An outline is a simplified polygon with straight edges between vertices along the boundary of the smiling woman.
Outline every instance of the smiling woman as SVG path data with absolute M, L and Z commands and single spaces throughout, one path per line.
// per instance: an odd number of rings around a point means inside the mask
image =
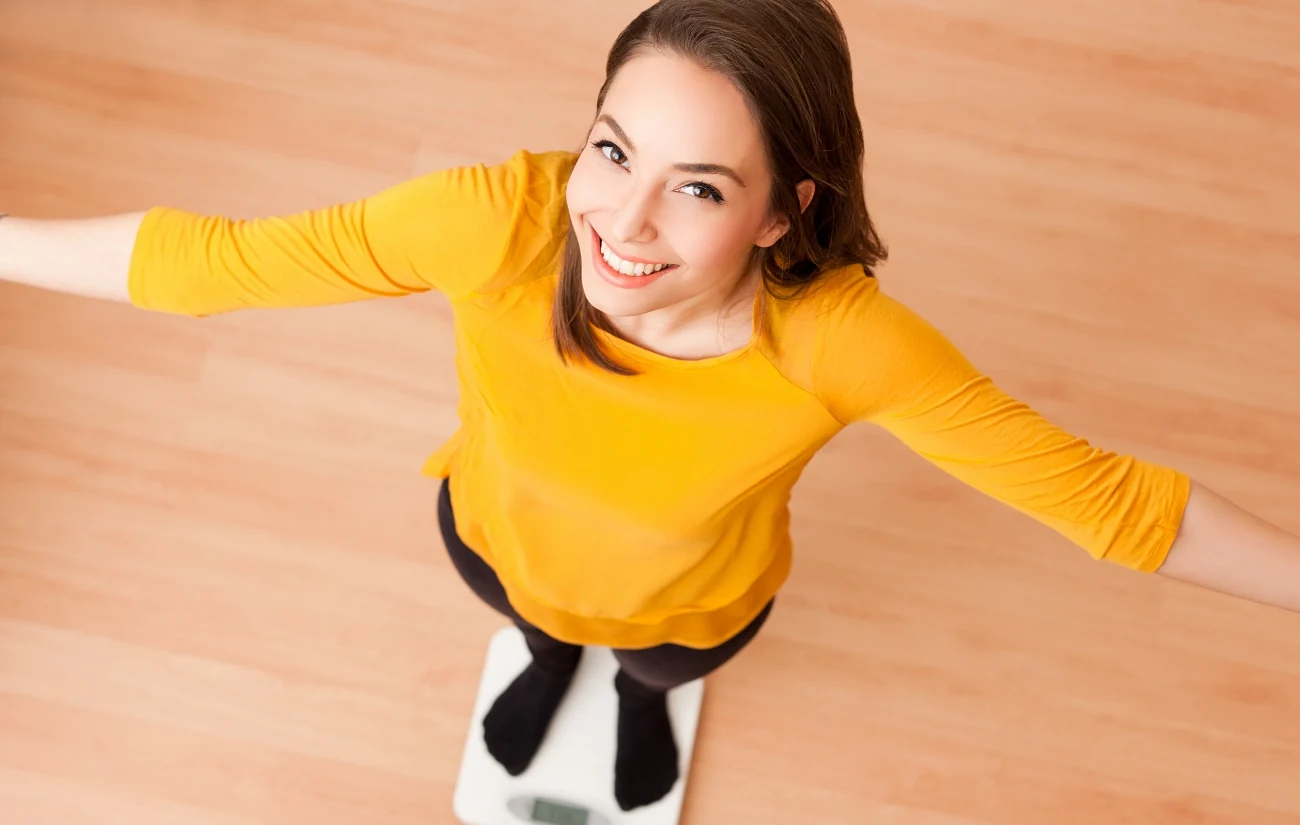
M 734 6 L 718 2 L 660 3 L 638 16 L 615 40 L 606 63 L 606 79 L 596 98 L 596 119 L 568 183 L 569 233 L 553 317 L 556 344 L 562 358 L 579 358 L 621 375 L 636 371 L 605 351 L 593 330 L 605 330 L 659 353 L 681 359 L 712 357 L 745 346 L 755 331 L 749 308 L 757 290 L 788 298 L 822 273 L 846 265 L 859 265 L 867 275 L 886 255 L 866 209 L 862 186 L 863 136 L 853 97 L 851 63 L 845 35 L 826 4 L 757 3 L 738 16 Z M 641 282 L 599 264 L 611 252 L 614 259 L 674 264 L 672 275 Z
M 555 306 L 557 342 L 562 357 L 573 351 L 599 364 L 605 361 L 600 350 L 583 348 L 590 339 L 564 321 L 587 323 L 598 313 L 612 331 L 649 349 L 678 358 L 708 357 L 745 345 L 752 333 L 747 314 L 734 329 L 726 329 L 738 306 L 748 308 L 763 271 L 755 251 L 766 254 L 790 228 L 790 218 L 770 206 L 773 185 L 763 141 L 750 114 L 750 108 L 731 80 L 684 57 L 657 51 L 630 58 L 617 67 L 585 150 L 579 156 L 567 186 L 567 205 L 573 228 L 568 244 L 582 255 L 568 255 L 561 276 L 561 293 L 576 300 L 579 311 L 561 301 Z M 620 275 L 601 264 L 607 254 L 618 260 L 672 264 L 651 278 Z M 811 198 L 816 185 L 808 180 L 804 189 Z M 716 112 L 717 117 L 699 118 L 698 111 Z M 582 288 L 564 289 L 575 278 Z
M 427 461 L 426 473 L 442 481 L 438 506 L 446 549 L 471 589 L 523 630 L 534 659 L 493 705 L 483 730 L 490 752 L 513 774 L 530 766 L 587 644 L 612 647 L 620 662 L 616 798 L 628 810 L 662 799 L 678 779 L 677 755 L 664 697 L 669 689 L 715 672 L 761 629 L 792 566 L 789 497 L 816 452 L 850 423 L 874 423 L 959 480 L 1056 530 L 1098 560 L 1176 577 L 1292 609 L 1300 607 L 1300 543 L 1198 486 L 1182 471 L 1101 449 L 1061 429 L 1003 391 L 925 320 L 883 292 L 871 271 L 885 256 L 862 197 L 863 137 L 854 104 L 847 42 L 832 8 L 819 0 L 663 0 L 636 18 L 613 45 L 591 126 L 578 151 L 518 152 L 503 163 L 440 170 L 358 201 L 289 216 L 240 222 L 171 208 L 87 221 L 0 220 L 0 273 L 9 278 L 78 294 L 128 299 L 144 309 L 200 316 L 250 307 L 303 307 L 436 290 L 448 296 L 455 318 L 461 430 Z

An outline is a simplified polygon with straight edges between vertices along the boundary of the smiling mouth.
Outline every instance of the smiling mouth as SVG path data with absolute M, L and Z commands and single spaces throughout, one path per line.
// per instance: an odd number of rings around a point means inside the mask
M 660 263 L 654 264 L 625 261 L 617 256 L 593 229 L 592 233 L 599 245 L 599 253 L 604 262 L 616 273 L 630 277 L 642 277 L 675 269 L 678 265 Z

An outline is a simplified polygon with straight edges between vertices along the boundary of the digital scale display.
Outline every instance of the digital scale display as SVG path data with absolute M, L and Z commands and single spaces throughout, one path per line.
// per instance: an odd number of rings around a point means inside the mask
M 553 797 L 549 798 L 528 794 L 513 797 L 507 803 L 507 808 L 520 823 L 537 823 L 541 825 L 613 825 L 607 816 L 580 803 L 566 801 Z M 493 819 L 492 825 L 505 825 Z
M 534 821 L 551 825 L 588 825 L 588 810 L 559 804 L 538 798 L 540 799 L 535 799 L 531 814 Z

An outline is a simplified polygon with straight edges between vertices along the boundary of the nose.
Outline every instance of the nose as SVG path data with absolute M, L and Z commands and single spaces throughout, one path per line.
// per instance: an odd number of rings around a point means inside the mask
M 650 242 L 657 236 L 653 219 L 654 193 L 650 187 L 639 187 L 632 185 L 627 191 L 622 203 L 616 211 L 609 228 L 610 238 L 616 242 L 622 244 Z

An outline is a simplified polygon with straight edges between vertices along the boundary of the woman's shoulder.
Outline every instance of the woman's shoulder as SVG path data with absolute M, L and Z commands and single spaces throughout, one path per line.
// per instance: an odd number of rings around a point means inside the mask
M 497 156 L 496 160 L 482 160 L 474 162 L 443 163 L 406 181 L 406 185 L 423 190 L 435 190 L 448 194 L 458 194 L 463 197 L 513 204 L 525 202 L 544 203 L 562 196 L 578 156 L 574 152 L 558 150 L 535 151 L 519 147 L 507 156 Z
M 814 367 L 821 351 L 828 326 L 837 325 L 835 315 L 865 307 L 878 292 L 878 282 L 861 264 L 851 264 L 827 270 L 819 274 L 815 280 L 790 294 L 784 290 L 768 291 L 764 302 L 761 348 L 767 358 L 785 378 L 806 391 L 815 394 Z
M 925 365 L 960 360 L 960 355 L 939 331 L 900 300 L 888 294 L 876 276 L 857 263 L 827 271 L 794 298 L 772 301 L 764 343 L 769 358 L 785 377 L 815 395 L 832 402 L 844 386 L 858 386 L 868 383 L 893 384 L 893 375 L 901 370 L 929 368 Z
M 492 170 L 512 192 L 509 243 L 505 246 L 496 274 L 476 291 L 481 295 L 497 293 L 550 276 L 559 268 L 568 234 L 569 220 L 566 198 L 567 183 L 578 156 L 575 152 L 556 150 L 536 152 L 520 148 L 504 163 Z
M 772 316 L 776 326 L 784 336 L 808 336 L 833 345 L 838 341 L 873 339 L 879 341 L 900 337 L 909 338 L 929 331 L 929 323 L 882 285 L 878 277 L 860 264 L 854 263 L 826 271 L 803 291 L 787 299 L 778 299 L 773 302 Z
M 383 227 L 402 256 L 408 257 L 417 268 L 433 271 L 447 284 L 445 291 L 455 299 L 498 292 L 540 276 L 560 256 L 567 233 L 565 190 L 577 155 L 566 151 L 534 151 L 520 148 L 502 160 L 446 165 L 412 178 L 372 198 L 367 205 L 374 225 Z
M 473 168 L 483 174 L 506 195 L 507 200 L 521 209 L 535 214 L 554 209 L 557 203 L 563 203 L 568 181 L 579 156 L 574 152 L 559 150 L 534 151 L 520 148 L 506 159 L 493 165 L 479 163 Z
M 791 294 L 785 294 L 780 289 L 775 296 L 770 291 L 765 318 L 774 344 L 790 345 L 802 339 L 810 341 L 831 326 L 837 325 L 856 316 L 861 317 L 881 295 L 878 279 L 860 264 L 854 263 L 833 268 L 819 274 L 815 280 Z

